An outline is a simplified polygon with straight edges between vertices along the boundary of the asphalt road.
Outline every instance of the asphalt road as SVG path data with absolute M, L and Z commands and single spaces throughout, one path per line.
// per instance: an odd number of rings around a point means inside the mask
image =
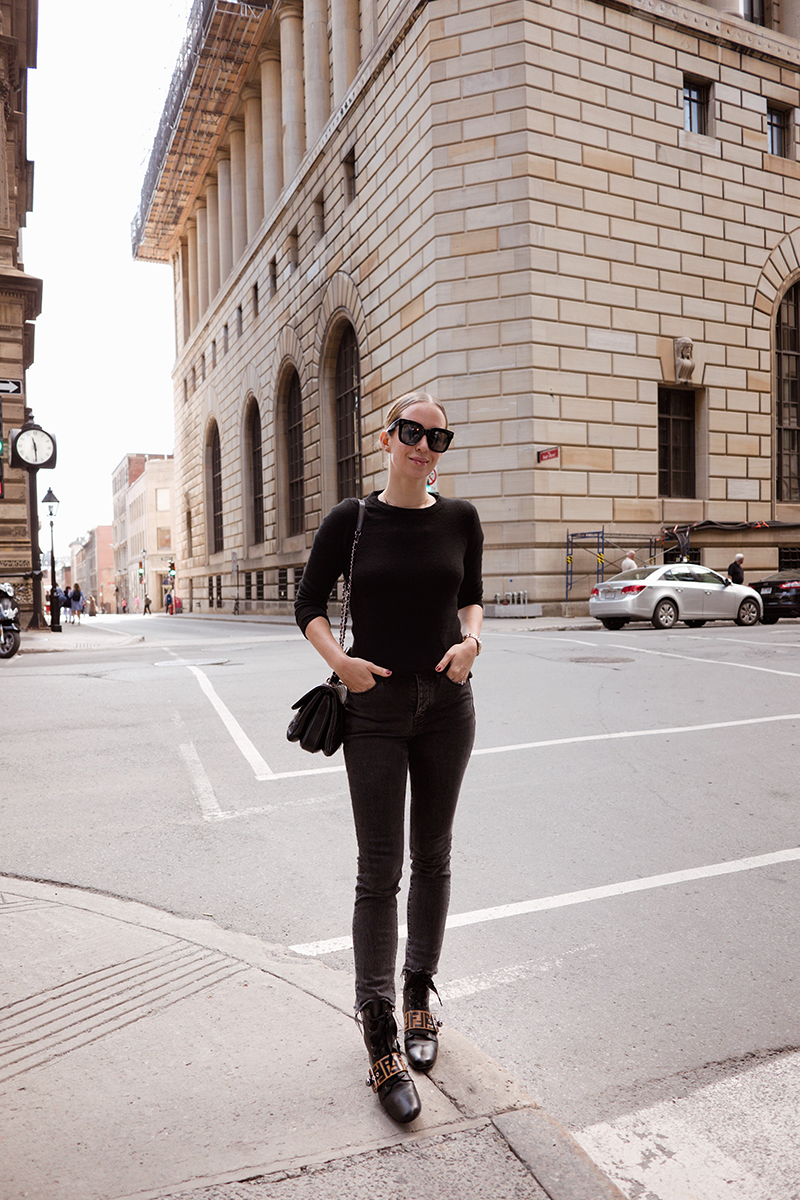
M 800 1192 L 800 1044 L 797 991 L 800 855 L 797 830 L 800 626 L 678 628 L 556 633 L 503 629 L 498 621 L 487 634 L 473 680 L 480 728 L 456 823 L 451 920 L 440 975 L 447 1018 L 513 1071 L 629 1194 L 660 1200 L 795 1200 Z M 341 758 L 310 757 L 284 739 L 290 703 L 324 676 L 324 667 L 292 626 L 128 616 L 104 621 L 147 640 L 124 648 L 22 656 L 1 665 L 3 807 L 0 872 L 99 889 L 260 936 L 347 971 L 355 850 Z

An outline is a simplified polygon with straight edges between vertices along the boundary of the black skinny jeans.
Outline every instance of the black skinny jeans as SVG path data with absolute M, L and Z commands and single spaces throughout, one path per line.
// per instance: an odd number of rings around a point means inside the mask
M 475 720 L 471 684 L 456 685 L 445 674 L 429 673 L 382 678 L 367 693 L 348 693 L 344 750 L 358 845 L 358 869 L 353 925 L 357 1009 L 376 997 L 395 1002 L 395 979 L 398 935 L 397 900 L 404 859 L 404 814 L 407 777 L 411 783 L 410 843 L 411 847 L 411 874 L 407 913 L 408 935 L 404 969 L 434 974 L 438 967 L 450 896 L 450 851 L 453 824 L 460 788 L 474 742 Z

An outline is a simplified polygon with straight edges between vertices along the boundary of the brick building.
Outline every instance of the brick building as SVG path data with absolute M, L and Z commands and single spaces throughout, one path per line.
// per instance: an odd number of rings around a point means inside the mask
M 145 595 L 149 595 L 153 603 L 153 611 L 163 609 L 163 597 L 173 586 L 169 575 L 170 563 L 175 557 L 174 522 L 174 464 L 172 455 L 127 454 L 112 473 L 113 514 L 112 537 L 114 593 L 111 599 L 110 611 L 122 611 L 122 600 L 126 602 L 128 612 L 143 611 Z
M 187 606 L 230 608 L 238 585 L 246 608 L 267 611 L 290 602 L 319 519 L 339 497 L 382 486 L 377 434 L 391 400 L 411 388 L 428 388 L 445 403 L 457 438 L 441 465 L 440 490 L 475 501 L 486 528 L 486 593 L 524 592 L 547 612 L 564 607 L 566 534 L 604 530 L 610 567 L 620 544 L 657 537 L 663 525 L 696 525 L 690 543 L 710 566 L 722 566 L 742 547 L 752 571 L 774 566 L 800 544 L 800 320 L 799 1 L 612 0 L 279 0 L 273 3 L 196 0 L 133 227 L 135 255 L 173 266 L 177 354 L 174 376 L 179 577 Z M 571 600 L 585 601 L 595 568 L 577 565 Z

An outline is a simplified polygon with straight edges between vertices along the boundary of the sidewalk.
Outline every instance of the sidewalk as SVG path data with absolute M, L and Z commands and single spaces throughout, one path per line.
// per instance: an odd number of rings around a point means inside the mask
M 96 618 L 84 617 L 80 624 L 63 623 L 60 631 L 53 632 L 48 628 L 40 630 L 22 629 L 19 654 L 42 653 L 54 653 L 75 650 L 109 649 L 115 646 L 122 647 L 140 643 L 145 640 L 143 636 L 130 636 L 118 628 L 113 628 L 102 623 L 102 617 Z
M 0 982 L 0 1188 L 3 1200 L 158 1200 L 178 1194 L 197 1200 L 532 1200 L 622 1200 L 622 1196 L 560 1125 L 541 1109 L 515 1080 L 465 1037 L 444 1026 L 439 1061 L 431 1079 L 416 1076 L 424 1112 L 410 1127 L 394 1125 L 364 1083 L 369 1065 L 353 1019 L 350 975 L 206 920 L 182 919 L 146 906 L 89 892 L 1 876 L 0 919 L 3 970 Z

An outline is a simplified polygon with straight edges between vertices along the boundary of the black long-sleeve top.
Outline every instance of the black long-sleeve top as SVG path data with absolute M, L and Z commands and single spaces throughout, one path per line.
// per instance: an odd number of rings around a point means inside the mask
M 483 535 L 477 511 L 469 501 L 438 497 L 435 504 L 424 509 L 407 509 L 384 504 L 374 491 L 367 497 L 365 519 L 355 557 L 350 609 L 353 629 L 352 654 L 395 672 L 416 673 L 433 670 L 447 650 L 462 640 L 458 610 L 469 605 L 482 604 L 482 557 Z M 358 510 L 356 499 L 346 499 L 331 510 L 317 532 L 295 601 L 296 620 L 303 632 L 314 617 L 327 617 L 327 601 L 338 578 L 348 572 Z

